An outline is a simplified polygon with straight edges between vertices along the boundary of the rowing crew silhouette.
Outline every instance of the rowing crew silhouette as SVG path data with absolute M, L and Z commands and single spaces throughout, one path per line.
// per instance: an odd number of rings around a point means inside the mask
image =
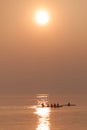
M 41 105 L 42 107 L 46 107 L 57 108 L 65 106 L 77 106 L 75 104 L 71 104 L 70 101 L 68 104 L 60 105 L 58 104 L 60 103 L 55 104 L 57 103 L 51 104 L 47 104 L 46 106 L 43 102 Z

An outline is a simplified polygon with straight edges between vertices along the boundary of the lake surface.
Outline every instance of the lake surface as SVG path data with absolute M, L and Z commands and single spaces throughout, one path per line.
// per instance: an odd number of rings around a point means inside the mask
M 25 96 L 18 96 L 0 97 L 0 130 L 87 130 L 87 104 L 81 103 L 82 101 L 81 99 L 79 103 L 79 100 L 74 100 L 77 98 L 75 97 L 73 98 L 69 96 L 63 97 L 60 96 L 59 98 L 60 104 L 67 103 L 68 99 L 70 99 L 69 102 L 72 99 L 72 102 L 77 104 L 76 106 L 68 107 L 57 108 L 53 108 L 47 107 L 43 108 L 39 105 L 43 102 L 45 103 L 49 102 L 50 103 L 54 103 L 58 102 L 58 97 L 52 96 L 48 97 L 48 95 L 43 94 L 43 95 Z

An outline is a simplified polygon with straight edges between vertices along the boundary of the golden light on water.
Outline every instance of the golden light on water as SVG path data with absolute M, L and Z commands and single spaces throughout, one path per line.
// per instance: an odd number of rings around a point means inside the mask
M 48 13 L 46 11 L 42 10 L 41 10 L 37 12 L 35 17 L 38 24 L 44 25 L 44 24 L 48 23 L 49 19 Z
M 49 120 L 50 116 L 50 108 L 36 108 L 36 112 L 35 112 L 38 116 L 38 125 L 36 129 L 37 130 L 50 130 L 50 124 Z

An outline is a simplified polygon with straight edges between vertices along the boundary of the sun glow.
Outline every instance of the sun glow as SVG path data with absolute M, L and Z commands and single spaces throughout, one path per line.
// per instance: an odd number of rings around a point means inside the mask
M 35 113 L 38 115 L 38 121 L 39 119 L 38 125 L 36 129 L 37 130 L 50 130 L 49 116 L 50 114 L 50 108 L 37 108 Z
M 50 130 L 50 115 L 51 109 L 48 107 L 46 107 L 42 108 L 41 105 L 42 103 L 46 104 L 44 103 L 48 103 L 48 94 L 41 94 L 37 95 L 37 105 L 35 109 L 35 112 L 33 112 L 37 115 L 38 119 L 38 124 L 36 130 Z
M 36 19 L 37 23 L 43 25 L 47 23 L 48 23 L 49 17 L 47 12 L 45 11 L 38 11 L 36 14 Z

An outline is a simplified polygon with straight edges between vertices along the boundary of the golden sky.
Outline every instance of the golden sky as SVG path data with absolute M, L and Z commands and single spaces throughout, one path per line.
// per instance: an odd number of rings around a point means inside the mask
M 66 93 L 72 92 L 77 93 L 85 92 L 87 84 L 87 1 L 85 0 L 27 0 L 0 0 L 0 81 L 1 93 L 17 93 L 15 92 L 28 94 L 31 88 L 31 93 L 55 92 Z M 47 11 L 50 17 L 49 22 L 45 26 L 41 26 L 35 22 L 35 14 L 40 8 Z M 55 88 L 54 90 L 53 92 L 53 88 Z

